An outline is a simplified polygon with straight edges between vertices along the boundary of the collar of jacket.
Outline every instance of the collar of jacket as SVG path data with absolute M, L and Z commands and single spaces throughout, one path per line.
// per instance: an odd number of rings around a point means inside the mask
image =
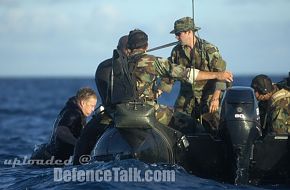
M 139 55 L 144 54 L 147 52 L 142 49 L 136 49 L 132 51 L 129 56 L 130 57 L 137 55 L 141 54 Z

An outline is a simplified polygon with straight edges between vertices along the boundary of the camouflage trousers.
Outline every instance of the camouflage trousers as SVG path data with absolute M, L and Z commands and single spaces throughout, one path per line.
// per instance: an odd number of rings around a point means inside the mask
M 200 132 L 209 132 L 215 134 L 217 131 L 219 123 L 219 114 L 218 112 L 202 114 L 200 117 L 196 118 L 194 116 L 187 114 L 183 112 L 179 112 L 175 111 L 173 114 L 172 121 L 170 122 L 170 126 L 175 129 L 181 131 L 181 132 L 186 134 Z
M 182 109 L 177 107 L 174 111 L 172 122 L 173 127 L 176 129 L 181 131 L 185 133 L 204 132 L 209 132 L 213 134 L 216 134 L 219 124 L 220 115 L 220 111 L 218 111 L 211 113 L 209 111 L 209 102 L 207 101 L 203 101 L 203 102 L 196 100 L 195 103 L 187 107 L 191 107 L 193 109 L 185 109 L 187 108 Z
M 270 119 L 270 125 L 272 128 L 272 130 L 278 134 L 290 134 L 290 94 L 289 90 L 282 89 L 275 93 L 274 93 L 271 99 L 271 105 L 269 117 Z
M 159 104 L 157 104 L 154 106 L 156 111 L 155 115 L 157 120 L 157 121 L 164 125 L 168 126 L 172 118 L 173 114 L 173 109 L 167 106 Z
M 159 122 L 164 125 L 168 126 L 172 118 L 173 114 L 173 109 L 167 106 L 160 104 L 158 104 L 154 101 L 146 101 L 146 104 L 148 104 L 152 106 L 154 106 L 155 112 L 155 116 L 158 122 Z

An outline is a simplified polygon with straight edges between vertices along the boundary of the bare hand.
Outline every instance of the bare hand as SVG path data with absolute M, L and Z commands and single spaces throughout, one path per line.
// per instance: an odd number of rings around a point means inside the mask
M 218 72 L 217 77 L 218 80 L 227 81 L 228 82 L 232 82 L 233 80 L 233 74 L 229 71 L 226 71 L 222 72 Z
M 158 89 L 156 94 L 156 98 L 159 98 L 163 92 L 162 90 Z
M 218 110 L 219 106 L 219 99 L 213 99 L 212 101 L 211 99 L 209 110 L 210 113 L 212 113 Z

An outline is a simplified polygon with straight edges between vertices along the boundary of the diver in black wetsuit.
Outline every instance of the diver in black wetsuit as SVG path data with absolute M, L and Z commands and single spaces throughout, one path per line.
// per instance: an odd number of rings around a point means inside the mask
M 95 73 L 95 82 L 98 89 L 98 91 L 102 100 L 102 104 L 105 108 L 106 107 L 111 105 L 111 102 L 109 94 L 111 89 L 110 88 L 111 79 L 112 65 L 112 58 L 109 58 L 99 64 Z M 119 50 L 125 57 L 127 53 L 127 47 L 128 35 L 125 35 L 120 38 L 117 46 L 117 50 Z
M 97 141 L 107 128 L 112 122 L 112 117 L 111 119 L 110 113 L 115 109 L 110 106 L 112 106 L 110 94 L 111 89 L 110 87 L 111 83 L 111 79 L 112 65 L 113 57 L 100 63 L 96 71 L 95 76 L 95 80 L 100 96 L 102 100 L 102 108 L 100 107 L 95 113 L 84 129 L 83 133 L 81 134 L 80 139 L 76 145 L 75 150 L 73 164 L 79 164 L 79 158 L 83 155 L 89 155 L 93 149 Z M 120 37 L 118 44 L 117 49 L 121 55 L 125 58 L 127 55 L 127 47 L 128 35 Z
M 80 135 L 82 130 L 86 123 L 86 118 L 94 111 L 97 101 L 97 97 L 94 91 L 90 88 L 82 88 L 77 92 L 76 96 L 72 97 L 67 101 L 65 106 L 60 112 L 54 124 L 54 127 L 51 138 L 49 143 L 41 145 L 39 149 L 32 154 L 31 159 L 36 159 L 49 160 L 53 155 L 55 160 L 59 160 L 64 161 L 69 159 L 73 154 L 74 148 L 77 141 Z

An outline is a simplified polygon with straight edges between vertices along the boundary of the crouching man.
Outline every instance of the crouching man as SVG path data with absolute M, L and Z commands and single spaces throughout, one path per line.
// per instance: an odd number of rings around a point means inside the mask
M 67 161 L 73 154 L 75 146 L 77 141 L 80 136 L 82 130 L 86 124 L 86 118 L 94 111 L 97 101 L 97 97 L 95 92 L 90 88 L 85 87 L 78 90 L 75 96 L 69 98 L 64 107 L 60 112 L 55 122 L 52 134 L 49 143 L 43 144 L 32 154 L 31 159 L 36 160 L 43 160 L 44 162 L 47 160 L 52 160 L 55 165 L 61 165 Z

